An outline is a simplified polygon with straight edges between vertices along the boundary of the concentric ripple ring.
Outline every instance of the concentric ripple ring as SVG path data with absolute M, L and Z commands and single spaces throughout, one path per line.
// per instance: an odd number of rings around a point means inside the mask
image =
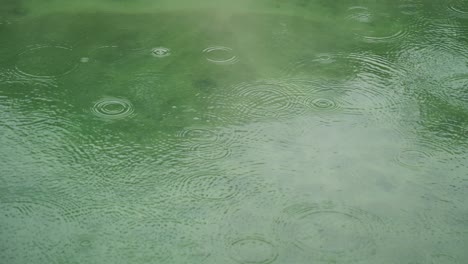
M 134 108 L 130 101 L 120 98 L 114 98 L 108 97 L 100 100 L 96 102 L 91 109 L 91 110 L 96 116 L 107 119 L 120 119 L 132 116 L 134 112 Z
M 236 63 L 239 59 L 238 60 L 237 56 L 231 54 L 233 50 L 232 49 L 228 47 L 219 46 L 215 46 L 213 47 L 209 47 L 203 50 L 203 52 L 206 56 L 206 59 L 210 62 L 215 63 L 213 64 L 227 65 Z
M 375 254 L 377 247 L 376 241 L 379 233 L 383 231 L 383 225 L 379 218 L 365 211 L 356 208 L 341 206 L 326 203 L 324 204 L 298 204 L 287 207 L 283 212 L 285 216 L 278 221 L 279 225 L 279 233 L 284 236 L 285 242 L 289 242 L 303 252 L 318 260 L 329 262 L 339 260 L 345 263 L 351 263 L 365 259 Z
M 277 259 L 278 255 L 276 248 L 272 243 L 266 240 L 261 237 L 253 236 L 255 237 L 248 237 L 237 240 L 231 243 L 230 246 L 231 258 L 239 263 L 248 264 L 266 264 L 274 262 Z
M 28 49 L 18 55 L 18 60 L 15 68 L 20 72 L 26 75 L 40 77 L 56 77 L 68 74 L 76 68 L 78 64 L 78 59 L 73 54 L 71 48 L 60 46 L 39 46 Z

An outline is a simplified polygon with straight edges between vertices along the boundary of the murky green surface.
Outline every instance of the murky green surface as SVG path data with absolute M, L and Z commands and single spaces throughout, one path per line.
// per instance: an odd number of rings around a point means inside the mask
M 45 263 L 95 264 L 191 263 L 284 263 L 443 264 L 468 263 L 468 1 L 384 0 L 380 1 L 336 0 L 149 1 L 86 0 L 73 2 L 0 0 L 0 264 Z

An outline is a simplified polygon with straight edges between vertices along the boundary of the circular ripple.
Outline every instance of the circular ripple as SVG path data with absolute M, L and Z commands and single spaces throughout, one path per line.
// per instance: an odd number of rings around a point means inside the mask
M 171 55 L 171 50 L 169 48 L 161 47 L 155 47 L 157 48 L 153 48 L 151 51 L 152 56 L 159 58 L 161 58 L 166 57 Z
M 229 249 L 231 258 L 239 263 L 260 263 L 265 264 L 274 262 L 278 256 L 277 250 L 273 243 L 270 242 L 261 237 L 257 237 L 248 237 L 237 240 L 231 243 Z
M 423 10 L 423 4 L 420 2 L 408 1 L 403 3 L 398 6 L 399 9 L 402 14 L 410 16 L 418 14 Z
M 33 86 L 50 87 L 58 87 L 55 79 L 49 77 L 33 76 L 20 72 L 16 70 L 7 70 L 5 71 L 0 71 L 0 79 L 4 84 L 13 85 L 17 85 L 33 87 Z
M 348 21 L 349 20 L 355 21 L 363 23 L 368 23 L 372 21 L 372 14 L 368 9 L 368 8 L 361 6 L 354 6 L 349 8 L 348 7 L 347 13 L 349 14 L 345 17 Z
M 208 129 L 202 128 L 188 128 L 190 129 L 185 129 L 179 132 L 178 136 L 187 140 L 181 143 L 184 148 L 188 149 L 190 154 L 194 154 L 198 157 L 207 160 L 216 160 L 225 158 L 231 155 L 231 146 L 234 141 L 235 143 L 234 134 L 229 132 L 216 131 Z
M 380 36 L 373 36 L 371 32 L 369 33 L 372 35 L 362 35 L 358 34 L 365 42 L 372 43 L 383 43 L 388 42 L 397 41 L 401 39 L 406 38 L 409 34 L 409 32 L 404 30 L 399 30 L 393 34 Z
M 292 116 L 301 112 L 305 109 L 300 105 L 300 99 L 303 95 L 299 88 L 293 83 L 285 81 L 258 81 L 260 82 L 246 83 L 233 87 L 231 93 L 228 97 L 229 102 L 234 104 L 233 107 L 237 112 L 240 119 L 249 118 L 259 119 L 264 118 L 275 118 Z
M 385 14 L 370 13 L 366 7 L 351 7 L 348 11 L 349 15 L 345 19 L 357 22 L 355 28 L 356 32 L 355 34 L 364 41 L 370 43 L 382 43 L 396 41 L 404 38 L 410 33 L 404 28 L 402 28 L 402 24 L 392 16 Z
M 312 100 L 311 104 L 316 108 L 322 110 L 329 110 L 336 109 L 337 107 L 336 103 L 333 101 L 329 99 L 325 98 L 319 98 Z
M 16 66 L 17 70 L 27 75 L 42 77 L 55 77 L 64 75 L 69 73 L 77 67 L 77 59 L 70 48 L 59 46 L 41 46 L 29 49 L 19 54 Z
M 199 128 L 194 128 L 192 129 L 185 129 L 179 132 L 177 136 L 184 138 L 188 138 L 202 141 L 215 142 L 219 140 L 219 134 L 214 131 L 209 129 Z
M 341 84 L 319 79 L 317 80 L 293 80 L 291 81 L 300 86 L 304 94 L 300 98 L 301 104 L 309 108 L 322 111 L 331 111 L 341 109 L 342 101 L 343 91 L 347 88 Z
M 109 98 L 104 98 L 96 102 L 91 109 L 92 113 L 99 117 L 107 119 L 120 119 L 129 117 L 134 114 L 134 108 L 132 104 L 128 100 L 120 98 L 115 98 L 107 97 Z
M 190 193 L 192 197 L 196 199 L 203 200 L 213 200 L 217 201 L 228 200 L 236 196 L 239 192 L 239 188 L 236 183 L 235 180 L 223 175 L 219 175 L 211 173 L 207 173 L 206 175 L 199 175 L 191 177 L 185 178 L 182 185 L 184 193 Z
M 283 211 L 285 217 L 279 221 L 280 225 L 280 231 L 288 242 L 293 244 L 300 250 L 314 258 L 326 261 L 334 261 L 338 260 L 348 263 L 368 258 L 376 253 L 377 247 L 376 241 L 378 238 L 378 232 L 384 232 L 383 226 L 381 220 L 375 216 L 356 208 L 339 207 L 328 204 L 300 204 L 288 207 Z
M 379 77 L 385 75 L 385 79 L 388 79 L 388 77 L 396 77 L 405 75 L 405 71 L 401 69 L 393 62 L 382 56 L 376 55 L 371 53 L 364 52 L 360 53 L 353 53 L 348 55 L 347 58 L 350 62 L 355 64 L 360 70 L 360 74 L 373 74 Z
M 417 150 L 402 150 L 396 158 L 397 163 L 398 163 L 403 166 L 412 168 L 423 167 L 429 163 L 431 162 L 432 156 L 429 154 L 425 152 Z
M 319 53 L 321 54 L 317 54 L 315 59 L 313 60 L 321 64 L 329 64 L 335 62 L 335 59 L 334 59 L 332 54 L 324 53 Z
M 236 56 L 232 54 L 233 50 L 232 49 L 228 47 L 218 46 L 213 46 L 215 47 L 210 47 L 203 50 L 203 52 L 205 55 L 207 60 L 210 62 L 217 64 L 226 65 L 233 64 L 239 61 L 239 60 Z
M 468 1 L 464 0 L 453 0 L 448 3 L 449 12 L 450 10 L 456 17 L 463 18 L 468 18 Z
M 210 160 L 217 160 L 226 158 L 231 155 L 231 150 L 229 147 L 220 145 L 213 145 L 199 144 L 198 144 L 191 146 L 190 151 L 193 153 L 198 157 L 203 159 Z
M 444 79 L 441 82 L 444 89 L 441 89 L 442 95 L 445 99 L 451 103 L 453 103 L 468 110 L 468 74 L 457 74 Z
M 342 84 L 343 88 L 342 93 L 342 108 L 346 110 L 349 114 L 361 115 L 365 115 L 379 120 L 396 121 L 401 110 L 402 104 L 405 98 L 401 87 L 392 83 L 393 78 L 397 77 L 400 73 L 394 69 L 392 64 L 382 64 L 386 61 L 378 61 L 369 60 L 360 62 L 361 71 L 356 78 Z
M 286 76 L 292 78 L 302 78 L 307 79 L 311 76 L 317 76 L 321 74 L 330 75 L 334 77 L 344 75 L 351 75 L 355 72 L 355 67 L 350 67 L 349 63 L 353 63 L 343 54 L 335 53 L 321 53 L 311 56 L 305 56 L 298 59 L 290 63 L 284 67 L 283 71 Z

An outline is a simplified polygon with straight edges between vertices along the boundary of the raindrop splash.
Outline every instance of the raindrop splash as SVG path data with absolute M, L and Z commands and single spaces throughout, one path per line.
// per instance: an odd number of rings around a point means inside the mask
M 161 47 L 155 47 L 157 48 L 153 48 L 151 51 L 152 56 L 159 58 L 162 58 L 167 57 L 171 55 L 171 50 L 169 48 Z

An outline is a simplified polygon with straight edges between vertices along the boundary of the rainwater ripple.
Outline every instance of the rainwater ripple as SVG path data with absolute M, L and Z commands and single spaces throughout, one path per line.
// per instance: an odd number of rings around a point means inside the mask
M 409 35 L 408 29 L 396 18 L 389 14 L 372 12 L 368 8 L 360 6 L 349 7 L 348 11 L 349 15 L 345 17 L 345 19 L 356 23 L 354 26 L 355 34 L 365 42 L 372 43 L 387 43 L 389 42 L 400 41 Z
M 182 139 L 180 144 L 184 149 L 188 150 L 190 154 L 195 154 L 199 158 L 206 160 L 218 160 L 226 158 L 232 154 L 232 144 L 236 143 L 236 133 L 228 130 L 213 130 L 201 127 L 199 128 L 189 128 L 181 130 L 178 134 L 178 137 Z
M 300 105 L 309 110 L 313 111 L 315 113 L 337 113 L 341 111 L 343 106 L 342 95 L 343 95 L 342 91 L 346 88 L 340 84 L 320 79 L 316 80 L 301 80 L 291 79 L 290 81 L 300 88 L 301 92 L 298 96 L 298 100 Z
M 318 98 L 311 101 L 311 104 L 318 109 L 323 110 L 329 110 L 336 109 L 337 107 L 336 103 L 333 101 L 329 99 L 325 98 Z
M 450 0 L 452 1 L 448 1 L 448 8 L 451 13 L 455 16 L 459 18 L 468 19 L 468 2 L 465 0 Z
M 420 14 L 421 11 L 424 6 L 423 5 L 421 2 L 412 0 L 404 0 L 406 1 L 402 1 L 402 2 L 398 7 L 401 13 L 408 16 L 412 16 Z
M 361 6 L 353 6 L 348 8 L 347 13 L 349 14 L 344 18 L 347 20 L 356 21 L 362 23 L 369 23 L 372 19 L 372 14 L 367 7 Z
M 369 36 L 364 35 L 360 35 L 360 36 L 365 42 L 372 43 L 384 43 L 389 42 L 398 41 L 405 38 L 409 35 L 409 32 L 404 30 L 398 30 L 398 31 L 390 35 L 381 36 L 377 36 L 367 35 Z
M 385 231 L 386 227 L 382 220 L 376 216 L 357 208 L 335 205 L 326 203 L 324 204 L 298 204 L 287 207 L 283 211 L 283 216 L 277 221 L 279 233 L 285 243 L 290 243 L 299 249 L 303 254 L 308 254 L 311 258 L 323 261 L 339 261 L 345 263 L 349 263 L 358 262 L 364 259 L 368 259 L 376 254 L 381 233 Z
M 184 178 L 181 185 L 181 193 L 188 193 L 194 198 L 198 200 L 206 200 L 219 201 L 228 200 L 234 197 L 239 194 L 240 190 L 240 186 L 236 185 L 236 179 L 225 176 L 220 174 L 216 174 L 212 172 L 206 172 Z
M 237 111 L 239 119 L 249 119 L 258 120 L 272 118 L 283 118 L 293 116 L 299 114 L 304 110 L 299 103 L 299 98 L 302 94 L 299 88 L 295 84 L 288 81 L 276 80 L 266 80 L 264 81 L 260 81 L 248 83 L 243 83 L 232 87 L 228 93 L 227 97 L 232 103 L 233 109 Z
M 318 111 L 323 114 L 339 114 L 370 117 L 369 121 L 376 121 L 397 122 L 397 114 L 401 111 L 400 106 L 400 91 L 389 84 L 385 84 L 386 80 L 372 74 L 367 75 L 360 75 L 354 80 L 334 82 L 323 80 L 292 80 L 295 84 L 301 86 L 304 93 L 300 100 L 302 105 L 310 109 Z M 342 118 L 346 116 L 338 115 L 332 116 L 328 115 L 327 120 L 331 122 L 337 118 Z M 380 79 L 384 83 L 378 83 Z
M 220 46 L 212 46 L 214 47 L 209 47 L 203 50 L 203 54 L 204 53 L 207 60 L 212 63 L 222 65 L 228 65 L 237 63 L 239 60 L 237 56 L 233 54 L 233 52 L 232 48 Z
M 278 255 L 277 249 L 272 243 L 260 236 L 254 236 L 250 237 L 245 237 L 235 241 L 231 242 L 230 247 L 230 255 L 232 259 L 239 263 L 246 264 L 250 263 L 261 264 L 268 264 L 273 262 L 277 259 Z
M 433 157 L 428 153 L 424 152 L 420 150 L 414 150 L 408 149 L 400 152 L 396 158 L 397 163 L 405 167 L 414 168 L 422 168 L 426 166 L 424 165 L 430 164 Z
M 20 85 L 34 87 L 38 86 L 43 88 L 50 87 L 57 87 L 57 83 L 54 77 L 50 77 L 36 76 L 32 76 L 16 70 L 4 70 L 0 72 L 0 81 L 6 84 L 11 85 Z
M 347 54 L 339 53 L 319 53 L 312 56 L 304 56 L 297 59 L 288 64 L 283 70 L 284 75 L 288 78 L 300 78 L 307 79 L 311 76 L 316 76 L 322 74 L 326 76 L 338 74 L 339 76 L 343 76 L 345 78 L 349 78 L 353 77 L 356 73 L 357 68 L 353 67 L 344 67 L 352 63 L 354 63 L 347 58 Z
M 441 80 L 441 84 L 444 89 L 442 95 L 447 102 L 453 103 L 458 106 L 463 108 L 468 111 L 468 74 L 456 74 L 449 77 L 445 78 Z
M 63 76 L 73 71 L 78 66 L 78 58 L 74 54 L 71 48 L 60 46 L 34 46 L 19 54 L 16 66 L 17 70 L 27 76 L 36 77 L 50 77 L 48 78 Z
M 94 103 L 91 109 L 91 112 L 98 117 L 109 120 L 121 119 L 131 117 L 134 113 L 135 109 L 131 102 L 123 98 L 105 97 Z

